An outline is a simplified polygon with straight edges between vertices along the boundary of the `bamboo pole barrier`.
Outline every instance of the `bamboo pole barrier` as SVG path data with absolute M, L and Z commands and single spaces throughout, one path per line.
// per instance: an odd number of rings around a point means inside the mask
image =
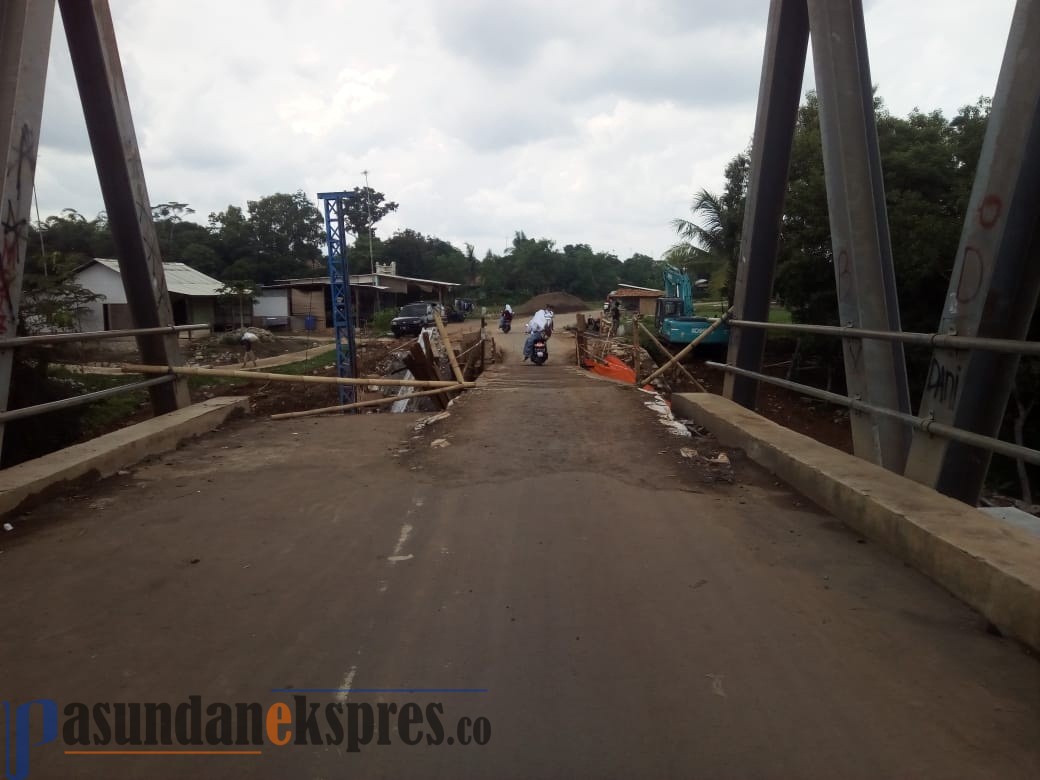
M 270 416 L 270 420 L 279 420 L 312 416 L 339 411 L 390 404 L 400 400 L 435 395 L 445 391 L 440 389 L 433 389 L 396 396 L 388 396 L 383 398 L 351 403 L 351 404 L 332 406 L 303 411 L 274 414 Z M 464 389 L 459 385 L 455 385 L 447 390 L 455 389 Z
M 434 314 L 435 323 L 446 351 L 454 375 L 458 383 L 465 384 L 465 379 L 454 353 L 446 328 L 438 312 L 435 309 Z
M 634 376 L 634 384 L 639 385 L 640 360 L 639 327 L 641 324 L 638 313 L 632 320 L 633 325 L 631 338 L 632 342 L 632 352 Z
M 640 322 L 639 325 L 655 345 L 666 355 L 671 355 L 670 350 L 666 349 L 648 328 Z M 677 366 L 681 371 L 695 386 L 699 388 L 701 392 L 707 392 L 706 388 L 680 363 Z
M 723 315 L 679 352 L 644 380 L 644 383 L 648 383 L 653 379 L 658 377 L 666 370 L 679 361 L 688 354 L 702 341 L 719 327 L 724 324 L 728 323 L 732 316 L 733 307 L 730 307 Z
M 475 383 L 457 382 L 446 380 L 402 380 L 377 377 L 353 378 L 282 374 L 226 369 L 206 369 L 194 367 L 121 364 L 121 370 L 125 373 L 156 374 L 172 374 L 221 377 L 322 384 L 381 386 L 432 387 L 458 389 L 457 385 L 462 385 L 464 390 L 476 387 Z

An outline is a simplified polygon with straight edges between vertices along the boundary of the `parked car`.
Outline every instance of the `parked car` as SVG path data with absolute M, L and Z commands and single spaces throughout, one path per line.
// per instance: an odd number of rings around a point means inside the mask
M 452 306 L 447 306 L 444 318 L 445 322 L 463 322 L 466 318 L 466 312 Z
M 397 316 L 390 323 L 391 330 L 397 338 L 405 335 L 418 335 L 426 327 L 434 326 L 434 304 L 426 302 L 407 303 L 401 310 Z

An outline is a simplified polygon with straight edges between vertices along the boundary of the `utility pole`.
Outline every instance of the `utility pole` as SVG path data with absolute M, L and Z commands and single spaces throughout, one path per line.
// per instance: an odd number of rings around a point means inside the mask
M 371 274 L 375 275 L 374 259 L 372 241 L 372 223 L 370 197 L 371 190 L 369 186 L 368 171 L 362 171 L 365 178 L 366 202 L 366 208 L 368 223 L 368 232 L 369 244 L 370 264 Z M 373 283 L 376 281 L 373 278 Z
M 362 172 L 365 177 L 366 210 L 367 214 L 370 262 L 370 268 L 372 276 L 374 303 L 373 309 L 377 312 L 381 310 L 380 299 L 378 288 L 378 280 L 375 273 L 373 247 L 373 236 L 370 195 L 371 191 L 369 186 L 368 173 L 367 169 Z M 360 316 L 358 311 L 355 316 Z

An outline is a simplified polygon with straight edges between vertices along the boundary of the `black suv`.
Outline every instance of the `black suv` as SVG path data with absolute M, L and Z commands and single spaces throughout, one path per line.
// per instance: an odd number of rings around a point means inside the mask
M 418 335 L 423 328 L 434 326 L 433 304 L 418 302 L 405 305 L 391 322 L 390 327 L 395 336 L 400 337 L 407 334 Z

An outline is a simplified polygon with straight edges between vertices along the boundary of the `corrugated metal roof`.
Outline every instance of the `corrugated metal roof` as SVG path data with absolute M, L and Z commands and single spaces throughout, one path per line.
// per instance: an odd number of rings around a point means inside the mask
M 289 286 L 305 284 L 330 284 L 330 276 L 319 277 L 280 279 L 276 279 L 272 285 L 264 285 L 267 287 L 287 285 Z M 406 281 L 445 287 L 461 286 L 460 283 L 455 283 L 401 276 L 393 274 L 378 273 L 374 276 L 380 278 L 397 279 Z M 360 286 L 371 286 L 372 273 L 351 274 L 351 283 Z
M 657 288 L 642 287 L 634 285 L 626 284 L 620 284 L 619 287 L 620 290 L 640 290 L 658 293 L 662 293 L 663 291 Z
M 663 291 L 657 290 L 653 290 L 642 288 L 638 289 L 632 288 L 620 288 L 609 294 L 609 297 L 626 298 L 638 297 L 639 298 L 645 297 L 650 298 L 663 297 Z
M 164 262 L 163 266 L 168 292 L 189 296 L 207 297 L 218 295 L 223 283 L 181 262 Z M 118 262 L 113 259 L 95 259 L 96 262 L 118 273 L 120 272 Z

